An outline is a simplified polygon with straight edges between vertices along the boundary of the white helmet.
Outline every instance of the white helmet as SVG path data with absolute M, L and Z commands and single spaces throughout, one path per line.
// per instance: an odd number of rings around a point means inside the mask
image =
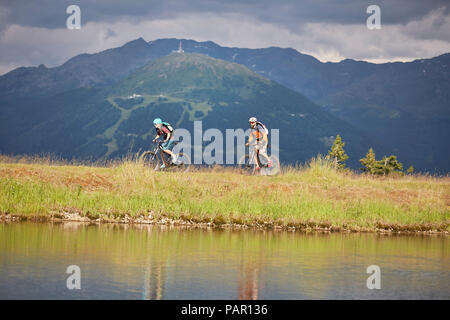
M 251 117 L 249 120 L 249 122 L 257 122 L 257 118 L 255 117 Z

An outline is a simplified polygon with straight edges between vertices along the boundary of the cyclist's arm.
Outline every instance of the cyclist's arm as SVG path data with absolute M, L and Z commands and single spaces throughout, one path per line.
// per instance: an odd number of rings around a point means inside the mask
M 252 142 L 253 138 L 253 134 L 250 134 L 249 137 L 247 144 L 248 145 Z

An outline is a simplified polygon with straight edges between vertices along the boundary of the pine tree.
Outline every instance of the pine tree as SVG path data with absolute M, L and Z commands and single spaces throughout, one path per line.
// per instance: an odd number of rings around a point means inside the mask
M 389 157 L 385 156 L 380 160 L 376 160 L 374 150 L 370 148 L 365 158 L 359 160 L 364 167 L 360 169 L 365 172 L 369 173 L 373 175 L 388 175 L 395 172 L 402 173 L 403 167 L 402 163 L 400 163 L 395 155 L 390 155 Z
M 407 173 L 409 174 L 413 174 L 414 172 L 414 168 L 412 165 L 407 169 Z
M 395 155 L 391 155 L 388 157 L 384 156 L 382 160 L 380 161 L 381 167 L 383 171 L 383 175 L 388 175 L 395 172 L 402 172 L 403 168 L 403 164 L 398 161 L 396 156 Z
M 377 162 L 375 158 L 375 154 L 372 148 L 370 148 L 365 158 L 360 159 L 360 163 L 364 166 L 361 170 L 368 173 L 373 174 L 377 171 Z
M 348 156 L 345 152 L 343 148 L 345 144 L 342 140 L 339 134 L 338 134 L 328 154 L 328 155 L 333 161 L 335 169 L 343 169 L 345 166 L 345 162 L 348 158 Z

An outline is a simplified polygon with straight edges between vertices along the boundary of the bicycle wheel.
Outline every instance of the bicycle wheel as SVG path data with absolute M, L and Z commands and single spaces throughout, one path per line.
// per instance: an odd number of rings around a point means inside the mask
M 156 152 L 151 151 L 148 151 L 144 152 L 140 155 L 139 160 L 144 166 L 150 168 L 154 170 L 158 170 L 159 168 L 159 160 L 157 154 L 154 153 Z
M 265 157 L 261 156 L 260 155 L 261 169 L 261 175 L 275 175 L 279 173 L 280 169 L 280 164 L 278 158 L 274 156 L 269 156 L 270 159 L 272 163 L 270 167 L 269 168 L 268 163 Z
M 175 163 L 171 163 L 171 164 L 168 169 L 171 171 L 186 172 L 190 170 L 191 164 L 190 157 L 186 154 L 181 152 L 176 154 L 177 159 Z M 171 157 L 168 161 L 172 161 Z
M 254 164 L 252 164 L 249 158 L 249 155 L 245 155 L 241 157 L 238 162 L 238 166 L 242 173 L 245 174 L 252 175 L 254 174 L 256 170 L 254 169 L 256 168 Z

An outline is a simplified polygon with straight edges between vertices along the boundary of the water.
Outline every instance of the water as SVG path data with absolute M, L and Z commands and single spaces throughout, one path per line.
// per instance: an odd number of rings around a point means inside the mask
M 73 223 L 58 224 L 14 223 L 0 225 L 0 299 L 291 299 L 450 299 L 450 277 L 449 236 L 401 236 L 369 234 L 327 234 L 272 231 L 244 231 L 189 229 L 149 226 L 87 225 Z M 68 265 L 78 265 L 81 270 L 81 290 L 68 290 L 66 285 Z M 369 290 L 365 284 L 369 275 L 366 271 L 369 265 L 379 265 L 381 272 L 381 290 Z

